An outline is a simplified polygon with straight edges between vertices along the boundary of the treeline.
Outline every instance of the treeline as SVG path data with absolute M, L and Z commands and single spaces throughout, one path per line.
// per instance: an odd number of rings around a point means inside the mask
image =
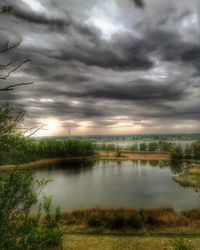
M 151 140 L 162 141 L 164 140 L 169 141 L 184 140 L 188 141 L 193 140 L 199 140 L 200 138 L 200 134 L 146 134 L 142 135 L 143 134 L 139 135 L 101 135 L 95 136 L 95 135 L 87 137 L 87 139 L 91 140 L 94 142 L 103 141 L 101 142 L 120 141 L 129 141 L 133 140 L 140 141 L 147 141 L 147 142 Z M 79 138 L 85 138 L 82 136 L 80 137 L 76 137 Z
M 196 141 L 192 142 L 194 143 L 188 144 L 186 145 L 185 149 L 180 145 L 176 143 L 165 141 L 155 141 L 147 143 L 143 142 L 139 143 L 135 143 L 131 145 L 124 148 L 120 147 L 119 145 L 113 144 L 107 144 L 105 143 L 101 144 L 97 144 L 97 150 L 123 150 L 121 149 L 129 150 L 135 152 L 166 152 L 170 153 L 172 159 L 200 159 L 200 140 Z
M 97 144 L 97 149 L 100 150 L 118 150 L 123 149 L 132 151 L 137 152 L 145 151 L 156 152 L 169 152 L 171 148 L 175 145 L 176 145 L 175 143 L 164 141 L 157 141 L 159 142 L 154 141 L 152 142 L 144 143 L 146 142 L 134 143 L 123 148 L 120 146 L 112 143 L 112 144 L 101 143 L 103 144 Z
M 200 159 L 200 140 L 196 141 L 195 141 L 189 145 L 188 143 L 183 151 L 182 147 L 180 145 L 176 145 L 176 144 L 172 147 L 170 151 L 171 157 L 173 159 Z
M 0 164 L 13 164 L 24 163 L 36 160 L 48 158 L 59 157 L 82 157 L 96 154 L 95 153 L 95 149 L 96 149 L 95 145 L 90 142 L 86 140 L 70 139 L 37 139 L 20 136 L 19 137 L 15 136 L 9 136 L 9 144 L 13 146 L 8 150 L 1 148 L 0 153 Z

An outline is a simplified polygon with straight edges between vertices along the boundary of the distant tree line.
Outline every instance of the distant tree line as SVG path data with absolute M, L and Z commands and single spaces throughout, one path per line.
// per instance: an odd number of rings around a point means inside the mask
M 50 158 L 63 157 L 83 157 L 93 155 L 95 154 L 95 146 L 90 142 L 85 140 L 71 139 L 38 139 L 30 138 L 22 136 L 10 136 L 9 140 L 12 145 L 18 144 L 18 146 L 12 148 L 8 151 L 2 149 L 0 152 L 0 164 L 13 164 L 24 163 L 37 160 Z
M 198 140 L 186 145 L 185 150 L 180 144 L 174 143 L 176 142 L 162 141 L 157 141 L 147 142 L 149 143 L 143 142 L 135 143 L 131 145 L 124 148 L 120 147 L 120 146 L 113 143 L 111 144 L 101 143 L 103 144 L 96 144 L 96 149 L 99 150 L 121 150 L 123 149 L 132 151 L 137 152 L 165 152 L 170 153 L 172 159 L 200 159 L 200 140 Z

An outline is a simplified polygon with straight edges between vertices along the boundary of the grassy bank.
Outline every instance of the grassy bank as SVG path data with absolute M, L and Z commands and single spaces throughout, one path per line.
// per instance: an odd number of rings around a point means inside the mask
M 196 164 L 191 164 L 191 166 L 186 169 L 185 170 L 183 173 L 177 176 L 174 176 L 173 179 L 181 185 L 184 186 L 189 186 L 194 187 L 198 189 L 200 188 L 200 165 Z
M 0 165 L 0 171 L 5 171 L 15 169 L 32 169 L 45 167 L 69 161 L 77 161 L 98 160 L 129 160 L 150 160 L 163 161 L 167 161 L 170 159 L 170 155 L 168 153 L 144 152 L 138 152 L 120 151 L 120 155 L 118 151 L 97 151 L 99 152 L 95 152 L 95 154 L 86 156 L 63 157 L 51 158 L 36 160 L 27 163 L 15 164 L 8 164 Z
M 166 249 L 171 250 L 190 250 L 188 249 L 198 250 L 200 245 L 200 209 L 196 209 L 185 211 L 178 213 L 171 208 L 163 207 L 164 208 L 135 210 L 133 209 L 103 209 L 95 208 L 79 210 L 63 214 L 60 222 L 60 226 L 65 232 L 62 242 L 58 247 L 50 250 L 66 249 L 83 250 L 88 249 L 93 250 L 112 250 L 116 249 L 121 250 L 129 249 L 144 250 Z
M 132 234 L 149 233 L 155 232 L 156 233 L 162 232 L 175 233 L 179 232 L 183 233 L 188 232 L 200 232 L 200 209 L 195 209 L 186 211 L 178 212 L 169 207 L 161 207 L 163 208 L 147 209 L 143 209 L 137 210 L 125 208 L 119 209 L 104 209 L 96 208 L 77 210 L 70 212 L 63 213 L 60 222 L 61 227 L 67 232 L 81 233 L 114 233 L 121 234 L 128 233 Z

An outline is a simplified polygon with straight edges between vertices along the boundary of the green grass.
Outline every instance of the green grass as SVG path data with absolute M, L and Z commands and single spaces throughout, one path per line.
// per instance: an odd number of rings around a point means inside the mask
M 59 249 L 68 250 L 157 250 L 155 249 L 162 250 L 175 250 L 174 246 L 176 239 L 169 237 L 151 237 L 153 236 L 147 237 L 143 236 L 141 237 L 126 235 L 121 236 L 105 235 L 67 235 L 63 237 L 62 244 L 62 249 L 61 245 L 51 250 L 61 250 Z M 182 242 L 189 248 L 190 244 L 189 241 L 191 239 L 192 250 L 200 250 L 200 238 L 182 238 Z
M 200 165 L 192 165 L 192 166 L 188 168 L 181 174 L 177 176 L 174 176 L 173 179 L 181 185 L 184 186 L 190 186 L 198 189 L 199 187 L 200 189 Z

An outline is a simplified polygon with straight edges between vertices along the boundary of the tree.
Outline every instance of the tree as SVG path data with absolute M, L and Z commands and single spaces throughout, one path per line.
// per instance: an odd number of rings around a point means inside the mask
M 13 64 L 15 63 L 11 60 L 5 63 L 0 63 L 0 84 L 4 83 L 6 86 L 2 87 L 0 87 L 0 91 L 10 91 L 14 89 L 16 87 L 23 85 L 29 85 L 34 83 L 32 82 L 21 82 L 14 84 L 12 84 L 6 83 L 4 82 L 8 80 L 12 73 L 16 71 L 25 64 L 31 61 L 28 59 L 22 61 L 16 65 Z M 13 43 L 15 44 L 11 45 L 10 46 L 9 41 L 7 41 L 4 46 L 4 47 L 0 49 L 0 56 L 18 47 L 20 47 L 19 46 L 21 42 Z
M 191 146 L 194 156 L 196 159 L 200 159 L 200 140 L 193 142 Z
M 158 144 L 157 142 L 156 142 L 150 142 L 148 145 L 149 151 L 158 151 L 158 147 L 159 149 Z
M 41 205 L 38 213 L 36 217 L 31 217 L 30 214 L 32 206 L 37 204 L 39 194 L 48 181 L 43 180 L 39 181 L 34 181 L 31 172 L 27 171 L 22 171 L 17 170 L 7 173 L 2 173 L 0 176 L 0 244 L 0 250 L 29 250 L 39 250 L 51 246 L 58 244 L 59 238 L 61 237 L 61 233 L 50 228 L 45 224 L 41 224 L 40 220 L 41 214 Z
M 25 171 L 16 170 L 4 173 L 0 173 L 0 250 L 41 250 L 58 244 L 61 235 L 61 231 L 56 231 L 46 225 L 41 223 L 40 219 L 41 215 L 41 209 L 39 209 L 38 215 L 34 217 L 30 216 L 32 206 L 37 204 L 37 200 L 40 190 L 46 185 L 47 181 L 44 180 L 40 181 L 34 181 L 31 172 Z M 10 150 L 14 147 L 19 146 L 16 139 L 23 135 L 19 130 L 23 122 L 24 112 L 16 109 L 12 106 L 8 104 L 0 104 L 0 151 Z M 0 91 L 10 91 L 15 89 L 15 87 L 32 84 L 34 82 L 21 82 L 14 84 L 10 84 L 8 81 L 11 74 L 19 69 L 23 65 L 31 61 L 29 60 L 22 60 L 19 64 L 15 65 L 13 61 L 8 61 L 4 63 L 0 62 Z M 19 42 L 12 45 L 7 41 L 4 47 L 0 49 L 0 56 L 16 48 L 21 44 Z M 0 7 L 0 13 L 7 13 L 11 11 L 10 7 Z
M 23 60 L 15 66 L 14 61 L 11 60 L 5 63 L 0 63 L 0 85 L 3 81 L 4 83 L 10 77 L 13 72 L 17 71 L 20 67 L 29 62 L 30 62 L 30 59 L 27 59 Z M 21 42 L 17 42 L 13 44 L 10 44 L 8 40 L 2 48 L 0 48 L 0 56 L 13 50 L 14 49 L 18 48 L 20 46 Z M 2 87 L 0 87 L 0 91 L 8 91 L 12 90 L 16 87 L 23 85 L 29 85 L 34 83 L 32 82 L 19 82 L 21 83 L 11 84 L 6 84 L 6 86 Z M 10 14 L 11 10 L 12 12 L 12 7 L 10 6 L 0 6 L 0 14 Z
M 140 146 L 140 151 L 147 151 L 147 144 L 145 143 L 140 143 L 139 148 Z
M 183 157 L 183 151 L 181 145 L 178 145 L 174 144 L 170 152 L 171 158 L 174 159 L 182 159 Z
M 187 144 L 184 150 L 184 154 L 185 158 L 191 158 L 192 154 L 192 147 L 191 146 Z
M 15 136 L 16 139 L 20 134 L 18 129 L 19 129 L 22 123 L 24 115 L 24 111 L 18 110 L 8 104 L 4 104 L 0 105 L 0 150 L 8 151 L 11 147 L 16 147 L 18 143 L 19 142 L 15 140 L 15 143 L 13 140 L 12 136 Z

